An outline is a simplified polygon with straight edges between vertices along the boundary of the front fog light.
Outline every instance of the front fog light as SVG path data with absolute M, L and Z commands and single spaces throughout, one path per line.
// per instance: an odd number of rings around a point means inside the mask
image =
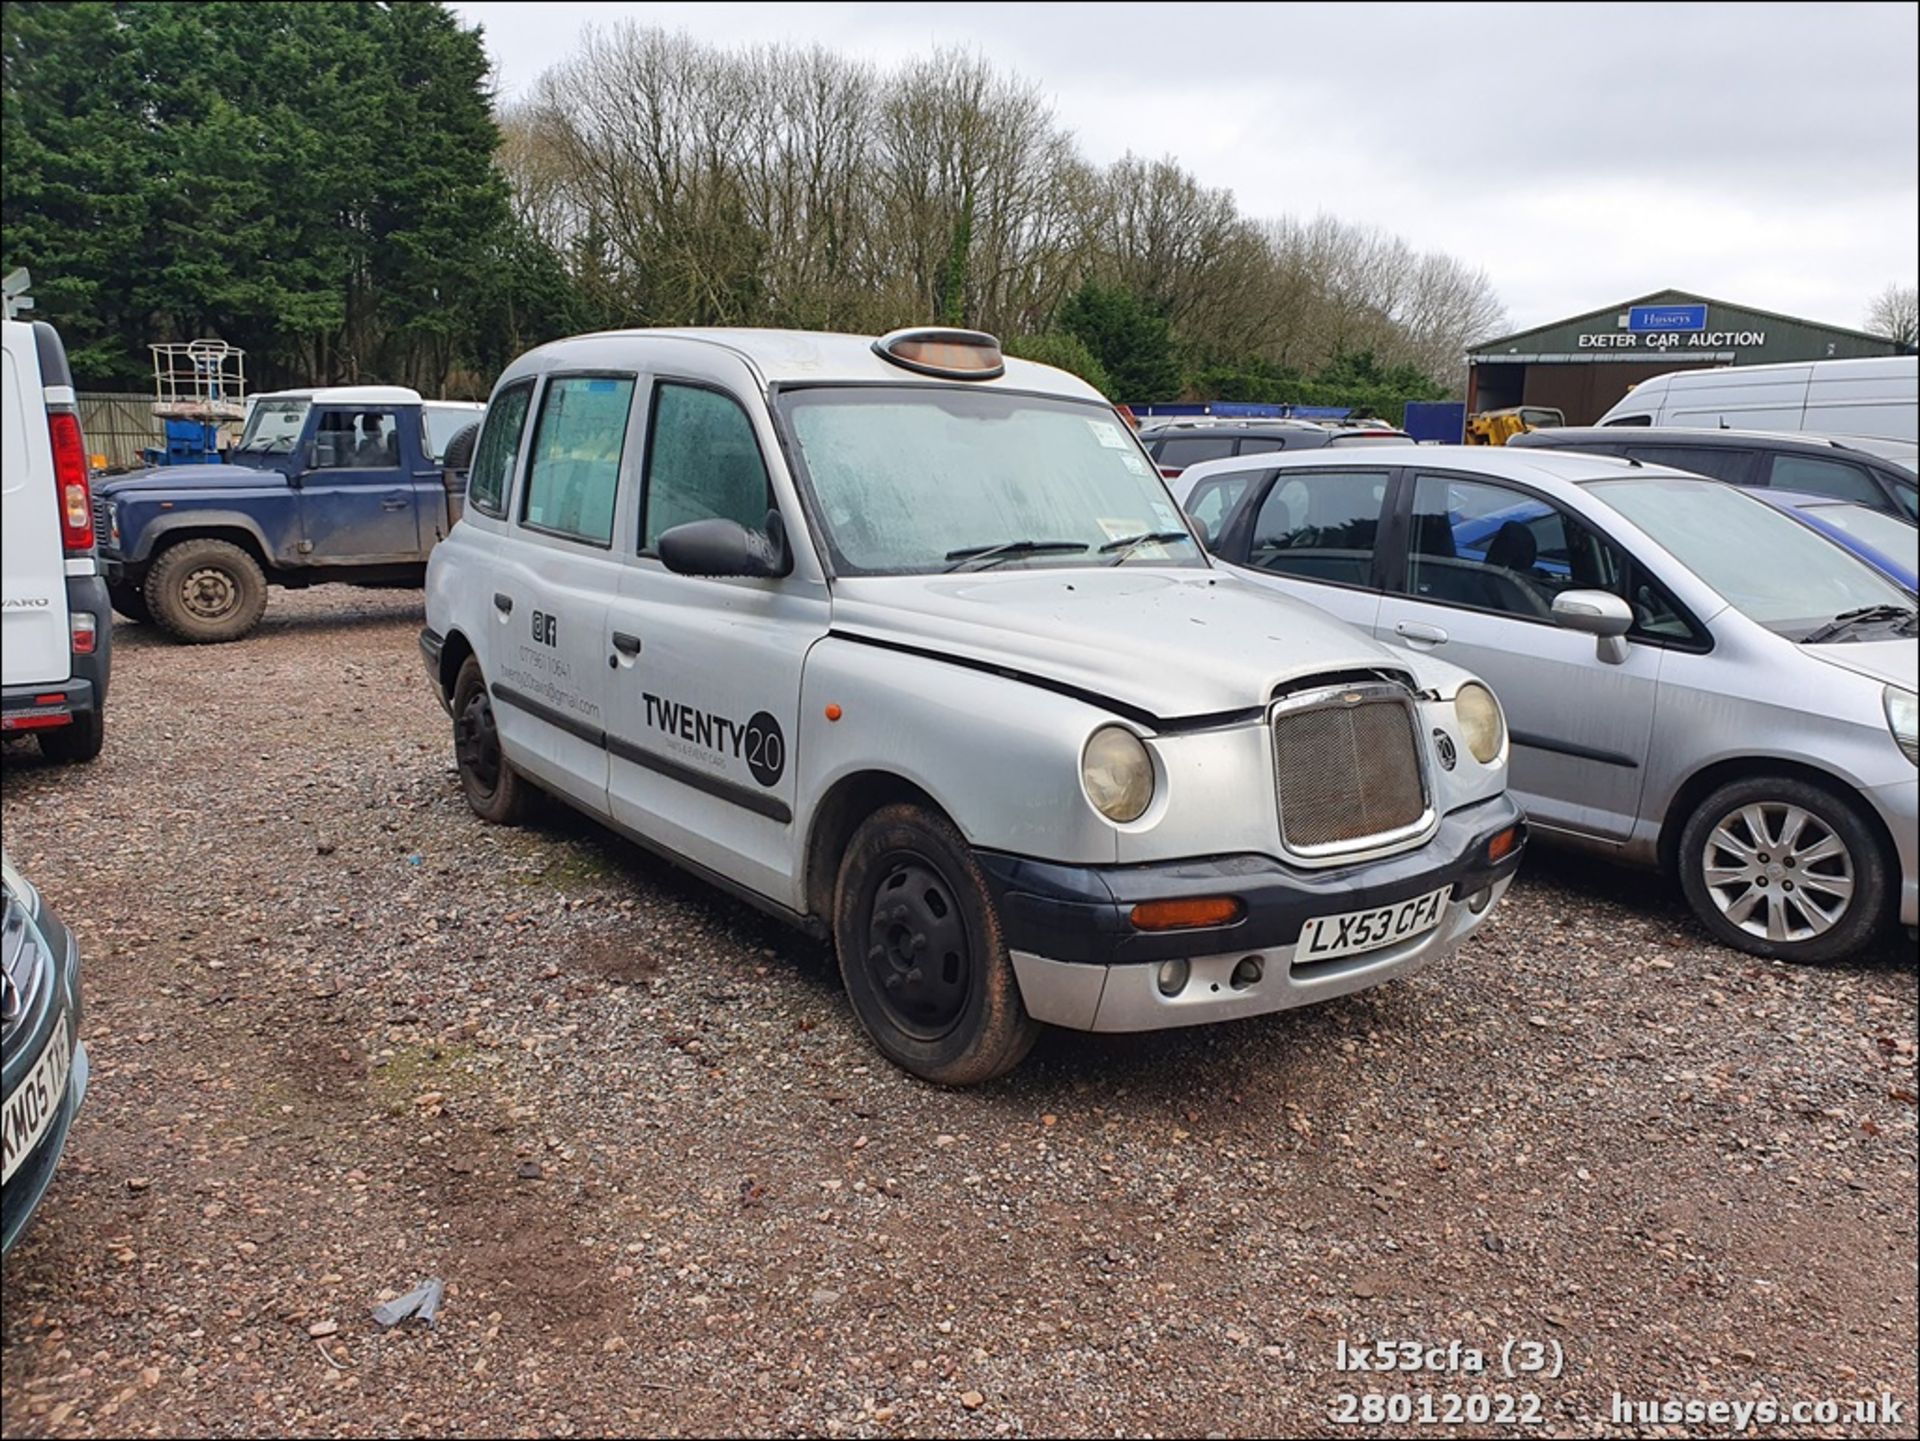
M 1467 904 L 1470 912 L 1475 915 L 1483 914 L 1493 902 L 1493 891 L 1491 887 L 1486 887 L 1476 892 L 1468 898 Z
M 1106 726 L 1095 732 L 1086 744 L 1082 760 L 1083 788 L 1092 806 L 1110 820 L 1124 824 L 1138 819 L 1147 810 L 1153 795 L 1153 771 L 1151 758 L 1138 736 L 1121 726 Z
M 1157 986 L 1162 995 L 1171 998 L 1176 996 L 1186 987 L 1190 974 L 1190 965 L 1186 959 L 1174 959 L 1162 963 L 1158 969 L 1157 978 Z
M 1462 685 L 1455 698 L 1454 704 L 1463 737 L 1471 754 L 1483 765 L 1490 765 L 1498 758 L 1506 740 L 1504 720 L 1492 692 L 1478 682 L 1468 682 Z
M 1910 762 L 1920 765 L 1920 703 L 1915 694 L 1890 685 L 1883 692 L 1883 703 L 1889 727 L 1895 741 Z

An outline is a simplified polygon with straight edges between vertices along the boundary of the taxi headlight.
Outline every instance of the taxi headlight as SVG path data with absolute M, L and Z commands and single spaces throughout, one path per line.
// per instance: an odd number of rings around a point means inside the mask
M 1499 757 L 1506 741 L 1506 729 L 1500 708 L 1491 691 L 1477 682 L 1468 682 L 1459 689 L 1454 702 L 1456 716 L 1469 751 L 1482 765 L 1490 765 Z
M 1106 726 L 1095 732 L 1088 741 L 1082 755 L 1082 779 L 1084 792 L 1095 809 L 1112 821 L 1126 823 L 1137 819 L 1146 811 L 1152 799 L 1154 783 L 1152 761 L 1143 743 L 1132 731 L 1120 726 Z
M 1914 693 L 1889 685 L 1883 693 L 1883 703 L 1889 727 L 1894 739 L 1909 761 L 1920 766 L 1920 700 Z

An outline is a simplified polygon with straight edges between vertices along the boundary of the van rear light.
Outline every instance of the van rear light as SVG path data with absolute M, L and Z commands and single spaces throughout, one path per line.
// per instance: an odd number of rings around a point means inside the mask
M 94 545 L 87 457 L 77 414 L 69 410 L 49 411 L 49 427 L 64 547 L 67 552 L 86 553 Z
M 90 655 L 94 653 L 97 641 L 97 618 L 93 613 L 75 612 L 70 615 L 71 629 L 71 651 L 78 655 Z

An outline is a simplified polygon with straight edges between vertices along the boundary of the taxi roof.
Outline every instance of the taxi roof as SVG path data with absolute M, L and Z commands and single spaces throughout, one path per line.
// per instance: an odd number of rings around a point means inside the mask
M 587 342 L 671 339 L 699 342 L 729 350 L 741 357 L 769 384 L 830 381 L 881 382 L 892 384 L 961 385 L 1048 393 L 1108 403 L 1100 393 L 1078 377 L 1053 367 L 1005 356 L 1005 374 L 992 380 L 963 380 L 919 374 L 882 358 L 872 348 L 876 337 L 830 332 L 745 328 L 660 327 L 603 331 L 553 342 L 532 353 L 563 361 L 569 348 Z

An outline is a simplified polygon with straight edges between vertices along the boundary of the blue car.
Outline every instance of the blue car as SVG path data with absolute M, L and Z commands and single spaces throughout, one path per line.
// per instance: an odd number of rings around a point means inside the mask
M 1873 510 L 1858 503 L 1815 494 L 1765 488 L 1749 490 L 1749 494 L 1785 512 L 1857 556 L 1910 593 L 1920 588 L 1920 528 L 1892 514 Z

